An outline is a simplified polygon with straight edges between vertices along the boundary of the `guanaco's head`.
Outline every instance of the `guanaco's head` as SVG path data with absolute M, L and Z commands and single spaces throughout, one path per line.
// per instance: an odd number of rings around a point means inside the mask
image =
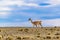
M 30 21 L 31 19 L 32 18 L 27 19 Z
M 31 18 L 27 19 L 32 22 L 32 19 Z

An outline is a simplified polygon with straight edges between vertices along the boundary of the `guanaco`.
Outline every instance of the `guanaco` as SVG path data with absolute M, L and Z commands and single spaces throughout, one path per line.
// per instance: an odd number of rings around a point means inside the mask
M 32 21 L 32 19 L 30 17 L 29 20 L 33 25 L 33 27 L 36 26 L 36 27 L 40 27 L 41 26 L 42 28 L 42 21 Z

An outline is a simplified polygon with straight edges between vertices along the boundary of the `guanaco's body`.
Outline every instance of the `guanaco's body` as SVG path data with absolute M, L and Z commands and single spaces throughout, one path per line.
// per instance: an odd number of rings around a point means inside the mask
M 29 22 L 30 20 L 33 25 L 33 27 L 36 26 L 37 27 L 42 26 L 42 21 L 32 21 L 31 17 L 30 19 L 29 17 Z

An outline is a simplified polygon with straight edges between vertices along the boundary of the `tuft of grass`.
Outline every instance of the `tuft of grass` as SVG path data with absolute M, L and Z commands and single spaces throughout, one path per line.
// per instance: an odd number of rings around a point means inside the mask
M 21 37 L 17 37 L 17 40 L 21 40 Z

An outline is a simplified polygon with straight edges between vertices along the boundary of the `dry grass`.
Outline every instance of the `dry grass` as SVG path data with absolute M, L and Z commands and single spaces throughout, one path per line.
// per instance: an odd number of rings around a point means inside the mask
M 8 27 L 4 28 L 0 28 L 0 40 L 60 40 L 60 27 L 45 27 L 41 28 L 35 27 L 36 28 L 30 27 Z

